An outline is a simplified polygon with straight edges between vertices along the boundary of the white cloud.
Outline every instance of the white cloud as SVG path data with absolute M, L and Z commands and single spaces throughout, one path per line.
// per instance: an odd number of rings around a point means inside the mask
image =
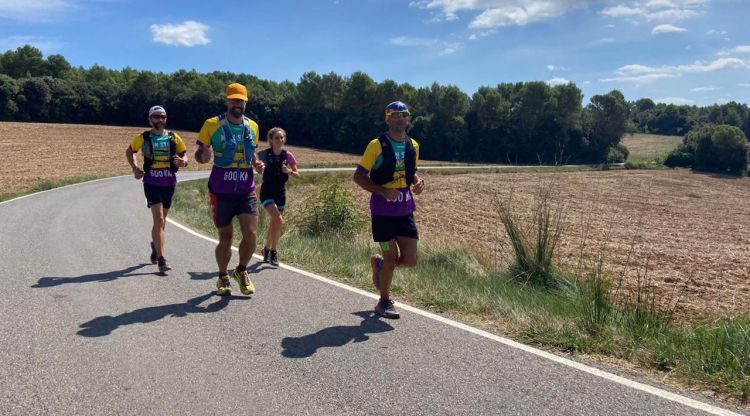
M 690 73 L 704 73 L 727 69 L 744 68 L 750 68 L 750 62 L 737 58 L 720 58 L 710 62 L 695 61 L 695 63 L 686 65 L 668 66 L 653 67 L 635 64 L 633 65 L 626 65 L 618 69 L 616 73 L 623 75 L 652 74 L 657 73 L 677 74 Z
M 410 2 L 410 6 L 439 11 L 442 20 L 457 20 L 459 12 L 480 12 L 470 23 L 468 27 L 476 29 L 483 29 L 507 26 L 521 26 L 535 22 L 551 19 L 562 15 L 574 8 L 588 6 L 592 1 L 580 0 L 417 0 Z
M 548 65 L 547 64 L 546 69 L 550 71 L 553 71 L 557 68 L 553 65 Z
M 601 13 L 606 16 L 616 18 L 634 18 L 639 17 L 648 21 L 657 21 L 674 22 L 696 17 L 704 14 L 704 6 L 711 0 L 651 0 L 649 1 L 632 1 L 603 9 Z
M 61 14 L 74 8 L 72 2 L 65 0 L 0 0 L 0 18 L 5 18 L 14 20 L 38 22 L 50 21 L 60 17 Z
M 737 84 L 737 86 L 741 87 L 750 88 L 750 83 L 741 83 Z
M 730 102 L 730 100 L 726 98 L 720 98 L 716 100 L 716 103 L 720 105 L 726 104 Z
M 731 52 L 736 53 L 750 53 L 750 45 L 741 45 L 731 49 Z
M 679 105 L 684 105 L 693 104 L 696 102 L 694 101 L 686 98 L 680 97 L 667 97 L 665 98 L 661 98 L 655 99 L 653 100 L 657 103 L 672 104 Z
M 416 38 L 404 36 L 389 39 L 389 43 L 396 46 L 407 47 L 438 48 L 439 48 L 438 55 L 440 56 L 444 56 L 453 54 L 459 50 L 461 46 L 461 43 L 455 42 L 446 42 L 435 39 L 427 38 Z
M 652 34 L 675 33 L 685 32 L 688 30 L 687 29 L 679 27 L 669 24 L 664 24 L 653 27 Z
M 556 77 L 546 81 L 550 86 L 555 86 L 569 84 L 572 82 L 569 80 L 564 78 Z
M 59 40 L 51 38 L 31 36 L 10 36 L 5 38 L 0 39 L 0 53 L 9 50 L 14 50 L 19 47 L 26 45 L 30 45 L 35 47 L 40 50 L 45 54 L 53 53 L 59 51 L 63 45 Z
M 497 31 L 493 29 L 493 30 L 482 31 L 474 33 L 469 36 L 469 40 L 477 40 L 480 38 L 489 36 L 495 33 Z
M 691 89 L 690 91 L 695 92 L 706 92 L 715 91 L 720 89 L 719 87 L 711 86 L 706 86 L 702 87 L 696 87 Z
M 710 35 L 708 36 L 714 35 L 718 35 L 723 36 L 728 34 L 729 33 L 725 30 L 719 30 L 711 29 L 706 32 L 706 35 Z
M 446 42 L 442 44 L 442 49 L 439 53 L 440 56 L 444 56 L 453 54 L 453 53 L 457 52 L 461 45 L 458 43 L 452 43 Z
M 598 46 L 602 45 L 616 42 L 616 39 L 611 37 L 605 37 L 589 43 L 588 46 Z
M 616 77 L 601 79 L 602 82 L 624 82 L 633 83 L 637 85 L 644 85 L 661 79 L 681 77 L 683 74 L 698 73 L 705 73 L 731 69 L 746 69 L 750 68 L 750 61 L 734 58 L 720 58 L 710 62 L 697 61 L 691 64 L 671 66 L 665 65 L 659 67 L 655 67 L 636 64 L 626 65 L 619 68 L 615 71 Z
M 210 28 L 206 25 L 202 23 L 194 21 L 186 21 L 179 25 L 168 24 L 160 25 L 154 24 L 150 26 L 154 42 L 162 43 L 175 46 L 185 46 L 190 47 L 200 45 L 205 45 L 211 42 L 206 33 Z
M 409 47 L 420 46 L 418 47 L 432 46 L 438 43 L 436 39 L 419 38 L 415 38 L 404 36 L 400 36 L 395 38 L 392 38 L 388 41 L 393 45 L 398 46 Z
M 617 82 L 632 83 L 636 85 L 643 85 L 648 84 L 661 79 L 670 78 L 675 78 L 679 75 L 660 73 L 662 74 L 627 75 L 620 75 L 615 77 L 607 78 L 600 79 L 601 82 Z

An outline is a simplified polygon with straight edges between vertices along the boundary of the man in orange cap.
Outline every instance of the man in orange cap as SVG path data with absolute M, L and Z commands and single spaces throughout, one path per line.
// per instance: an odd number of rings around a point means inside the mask
M 219 275 L 216 285 L 218 295 L 230 295 L 231 289 L 227 267 L 231 259 L 231 249 L 233 233 L 232 220 L 237 217 L 243 237 L 239 247 L 239 264 L 233 271 L 231 276 L 238 284 L 242 293 L 248 295 L 255 292 L 255 288 L 249 278 L 247 266 L 256 248 L 259 209 L 255 191 L 253 167 L 261 174 L 265 166 L 255 156 L 259 133 L 258 124 L 244 115 L 248 98 L 246 86 L 233 82 L 226 87 L 226 113 L 211 118 L 205 121 L 199 133 L 195 158 L 200 163 L 207 163 L 211 160 L 212 152 L 214 162 L 208 183 L 213 219 L 219 233 L 219 242 L 215 250 L 216 259 L 219 270 Z

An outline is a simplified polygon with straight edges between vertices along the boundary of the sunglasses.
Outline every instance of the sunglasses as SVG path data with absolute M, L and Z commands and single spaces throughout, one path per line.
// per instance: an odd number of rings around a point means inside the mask
M 165 115 L 152 115 L 151 118 L 156 119 L 166 120 L 167 118 L 167 116 Z
M 395 112 L 391 112 L 388 114 L 388 118 L 403 118 L 411 116 L 409 111 L 393 111 Z

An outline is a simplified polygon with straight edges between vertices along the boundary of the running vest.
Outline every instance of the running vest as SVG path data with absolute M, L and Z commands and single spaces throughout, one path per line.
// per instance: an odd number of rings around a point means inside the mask
M 176 154 L 176 144 L 175 135 L 172 131 L 168 131 L 169 145 L 168 151 L 161 149 L 154 149 L 153 142 L 151 138 L 151 130 L 142 132 L 143 142 L 142 150 L 144 159 L 143 168 L 144 171 L 147 175 L 151 169 L 156 157 L 159 156 L 163 157 L 167 155 L 170 167 L 169 168 L 171 172 L 176 173 L 179 169 L 174 162 L 174 158 Z
M 212 146 L 214 150 L 214 164 L 223 168 L 229 168 L 234 161 L 237 148 L 239 143 L 243 143 L 243 161 L 252 168 L 252 159 L 254 154 L 255 142 L 256 139 L 255 134 L 249 123 L 249 118 L 243 116 L 243 132 L 242 137 L 235 137 L 231 130 L 225 114 L 217 116 L 220 123 L 221 135 L 212 137 Z M 242 161 L 237 161 L 238 169 Z
M 265 169 L 263 175 L 263 182 L 270 184 L 283 184 L 288 181 L 289 175 L 283 173 L 282 168 L 283 164 L 288 163 L 287 154 L 287 150 L 282 149 L 280 155 L 274 155 L 272 148 L 264 150 Z
M 381 147 L 382 163 L 378 168 L 371 170 L 369 175 L 371 180 L 377 185 L 381 185 L 394 181 L 393 176 L 395 172 L 396 162 L 396 157 L 387 135 L 384 134 L 378 137 Z M 405 142 L 405 153 L 404 158 L 406 181 L 408 187 L 413 184 L 414 177 L 416 170 L 416 153 L 411 138 L 407 136 Z

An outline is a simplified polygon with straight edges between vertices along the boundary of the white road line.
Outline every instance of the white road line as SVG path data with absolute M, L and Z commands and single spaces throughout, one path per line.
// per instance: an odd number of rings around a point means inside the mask
M 419 315 L 500 343 L 552 361 L 601 378 L 693 408 L 713 415 L 724 416 L 741 416 L 740 414 L 705 403 L 649 385 L 631 380 L 627 378 L 614 374 L 568 359 L 526 345 L 470 326 L 418 308 L 399 302 L 399 308 Z M 288 270 L 352 292 L 373 299 L 380 299 L 377 295 L 330 279 L 313 273 L 280 263 L 280 267 Z M 201 234 L 167 217 L 167 221 L 193 235 L 211 242 L 219 244 L 217 240 Z M 255 253 L 253 257 L 257 259 L 263 258 Z M 239 251 L 236 247 L 232 246 L 232 250 Z

